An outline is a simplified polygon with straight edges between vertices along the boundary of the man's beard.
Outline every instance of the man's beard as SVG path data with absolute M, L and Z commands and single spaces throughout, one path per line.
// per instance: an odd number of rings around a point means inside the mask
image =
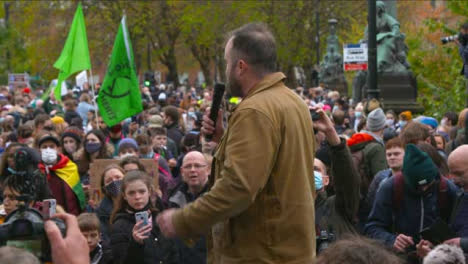
M 229 93 L 234 97 L 243 97 L 241 86 L 237 78 L 235 77 L 234 73 L 235 72 L 231 70 L 228 75 L 226 81 L 227 85 L 226 86 L 228 93 Z

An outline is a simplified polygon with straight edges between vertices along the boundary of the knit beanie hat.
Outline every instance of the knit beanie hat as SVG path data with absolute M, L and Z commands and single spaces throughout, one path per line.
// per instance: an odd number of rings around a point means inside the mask
M 81 135 L 82 137 L 82 131 L 78 130 L 80 129 L 76 127 L 70 127 L 65 130 L 66 131 L 62 134 L 61 138 L 62 144 L 65 137 L 70 137 L 74 139 L 77 143 L 78 145 L 80 144 L 82 140 Z
M 366 123 L 367 129 L 368 131 L 375 132 L 381 130 L 385 127 L 385 123 L 386 117 L 382 109 L 378 108 L 369 113 Z
M 118 152 L 125 148 L 132 148 L 138 151 L 138 145 L 136 141 L 132 138 L 123 138 L 119 143 L 118 148 Z
M 465 258 L 462 249 L 458 247 L 450 245 L 442 244 L 433 249 L 424 259 L 423 264 L 465 264 Z
M 403 165 L 402 172 L 404 176 L 405 183 L 413 189 L 417 189 L 418 186 L 425 185 L 430 183 L 437 177 L 438 173 L 438 169 L 428 154 L 422 151 L 413 144 L 408 144 L 406 147 Z
M 436 119 L 431 117 L 424 117 L 420 119 L 419 122 L 423 124 L 431 126 L 434 130 L 435 129 L 438 127 L 438 123 Z

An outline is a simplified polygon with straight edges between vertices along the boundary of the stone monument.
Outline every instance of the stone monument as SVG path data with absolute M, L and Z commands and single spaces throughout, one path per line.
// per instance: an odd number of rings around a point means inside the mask
M 327 88 L 338 91 L 343 95 L 347 95 L 347 84 L 344 76 L 343 65 L 343 60 L 342 56 L 340 52 L 340 47 L 336 31 L 337 19 L 329 19 L 330 30 L 330 34 L 327 38 L 327 44 L 326 53 L 320 65 L 319 78 L 319 82 L 325 84 Z
M 386 109 L 392 109 L 396 111 L 410 110 L 416 112 L 422 111 L 421 106 L 416 102 L 417 94 L 417 83 L 410 69 L 410 65 L 406 60 L 408 49 L 405 43 L 405 35 L 400 32 L 400 25 L 396 18 L 387 13 L 385 3 L 381 1 L 377 1 L 377 60 L 378 82 L 378 88 L 380 91 L 380 100 L 383 102 Z M 353 101 L 358 102 L 367 97 L 367 72 L 359 71 L 353 81 Z M 368 39 L 366 27 L 364 38 L 361 42 L 366 43 Z M 388 4 L 394 5 L 396 1 L 387 1 Z

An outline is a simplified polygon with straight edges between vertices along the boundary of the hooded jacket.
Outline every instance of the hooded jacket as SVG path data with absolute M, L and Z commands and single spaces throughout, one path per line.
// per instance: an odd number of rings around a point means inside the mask
M 361 164 L 357 166 L 360 174 L 366 174 L 364 175 L 360 175 L 360 187 L 361 197 L 358 212 L 359 223 L 358 226 L 359 232 L 363 232 L 364 226 L 370 210 L 371 205 L 366 204 L 366 200 L 368 189 L 374 177 L 378 172 L 387 168 L 387 164 L 385 152 L 385 149 L 380 139 L 375 138 L 373 135 L 363 132 L 354 134 L 347 142 L 348 145 L 352 153 L 362 151 L 363 155 L 363 165 L 364 171 L 360 171 Z
M 347 142 L 347 144 L 350 149 L 352 153 L 362 150 L 365 157 L 366 166 L 369 170 L 368 172 L 372 177 L 378 173 L 378 172 L 387 168 L 386 156 L 385 155 L 385 149 L 382 143 L 378 142 L 378 140 L 373 136 L 369 134 L 365 133 L 355 133 Z
M 413 237 L 415 243 L 419 243 L 419 233 L 425 228 L 429 227 L 441 216 L 438 201 L 438 186 L 440 178 L 439 176 L 424 196 L 408 185 L 404 184 L 404 196 L 401 200 L 398 210 L 394 211 L 393 199 L 394 187 L 394 175 L 382 182 L 377 192 L 376 196 L 365 230 L 366 233 L 369 237 L 380 240 L 388 246 L 392 247 L 398 234 L 402 234 Z M 447 181 L 447 186 L 448 208 L 452 208 L 457 195 L 458 189 L 451 181 Z M 450 219 L 442 219 L 446 222 Z

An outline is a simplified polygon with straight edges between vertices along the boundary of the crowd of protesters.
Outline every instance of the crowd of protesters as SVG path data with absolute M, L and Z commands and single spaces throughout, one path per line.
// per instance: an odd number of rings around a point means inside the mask
M 52 94 L 45 100 L 40 99 L 40 92 L 28 88 L 12 90 L 7 87 L 0 87 L 0 204 L 0 224 L 17 208 L 22 189 L 14 184 L 14 178 L 19 176 L 15 156 L 19 149 L 37 153 L 34 162 L 47 183 L 38 192 L 30 206 L 40 209 L 42 200 L 49 198 L 57 199 L 57 212 L 66 212 L 78 216 L 78 226 L 88 242 L 91 263 L 207 263 L 206 241 L 204 237 L 187 240 L 164 238 L 155 220 L 158 213 L 167 208 L 182 208 L 210 189 L 209 177 L 216 143 L 205 140 L 201 133 L 202 119 L 211 103 L 212 88 L 173 87 L 161 83 L 153 87 L 142 87 L 143 112 L 109 128 L 97 113 L 94 102 L 99 90 L 93 93 L 87 86 L 74 90 L 57 101 Z M 384 112 L 383 107 L 376 99 L 353 104 L 337 92 L 317 87 L 305 91 L 301 87 L 295 90 L 309 107 L 315 130 L 315 160 L 310 161 L 314 165 L 315 198 L 315 225 L 319 263 L 337 263 L 336 252 L 343 254 L 343 259 L 369 258 L 366 263 L 373 263 L 372 256 L 388 258 L 387 263 L 427 263 L 465 263 L 464 255 L 460 253 L 459 262 L 435 262 L 437 252 L 449 251 L 468 253 L 468 172 L 468 147 L 465 134 L 468 110 L 444 113 L 442 119 L 422 115 L 416 116 L 408 110 L 397 114 L 391 110 Z M 442 241 L 430 241 L 423 238 L 422 231 L 433 226 L 442 220 L 457 235 Z M 115 159 L 114 163 L 105 168 L 100 175 L 92 175 L 93 162 L 100 159 Z M 145 170 L 142 159 L 150 159 L 158 165 L 157 185 L 151 179 L 152 172 Z M 230 110 L 241 101 L 227 98 L 224 105 L 224 118 L 228 118 Z M 145 226 L 135 220 L 135 212 L 149 212 L 149 224 Z M 92 195 L 96 190 L 91 186 L 91 177 L 97 177 L 99 196 Z M 446 244 L 445 251 L 436 244 Z
M 11 183 L 19 169 L 15 164 L 15 153 L 20 149 L 30 148 L 38 151 L 37 165 L 47 182 L 31 206 L 40 208 L 42 199 L 53 198 L 57 200 L 58 210 L 77 215 L 80 230 L 87 239 L 91 263 L 206 263 L 206 245 L 203 237 L 190 241 L 164 238 L 154 220 L 160 211 L 173 207 L 180 208 L 191 202 L 208 190 L 212 156 L 216 143 L 206 141 L 200 132 L 202 116 L 211 102 L 212 90 L 181 87 L 176 89 L 162 85 L 142 88 L 144 112 L 109 128 L 96 113 L 93 102 L 97 96 L 86 88 L 64 96 L 60 104 L 52 95 L 44 101 L 30 88 L 11 91 L 7 86 L 0 89 L 1 122 L 0 149 L 1 191 L 0 223 L 16 208 L 21 189 Z M 458 236 L 441 242 L 460 248 L 466 253 L 468 249 L 468 206 L 465 189 L 468 184 L 467 164 L 468 148 L 465 144 L 465 126 L 467 110 L 445 113 L 441 120 L 425 116 L 414 117 L 408 110 L 397 114 L 391 110 L 384 112 L 376 99 L 351 105 L 349 101 L 334 91 L 327 92 L 318 87 L 307 90 L 297 89 L 298 94 L 319 117 L 314 123 L 316 142 L 316 158 L 313 162 L 315 173 L 315 227 L 317 231 L 317 252 L 324 263 L 332 263 L 333 253 L 327 261 L 327 246 L 338 247 L 334 243 L 350 235 L 364 235 L 381 242 L 408 263 L 416 263 L 429 254 L 435 244 L 422 238 L 420 232 L 442 218 Z M 158 186 L 153 184 L 140 159 L 151 159 L 158 164 Z M 101 175 L 90 175 L 90 168 L 96 159 L 116 159 L 115 163 L 104 169 Z M 98 177 L 102 196 L 99 200 L 91 196 L 90 177 Z M 151 225 L 143 226 L 136 222 L 134 214 L 142 211 L 150 212 Z M 226 100 L 225 109 L 230 110 L 239 100 Z M 71 186 L 65 178 L 76 178 L 81 187 Z

